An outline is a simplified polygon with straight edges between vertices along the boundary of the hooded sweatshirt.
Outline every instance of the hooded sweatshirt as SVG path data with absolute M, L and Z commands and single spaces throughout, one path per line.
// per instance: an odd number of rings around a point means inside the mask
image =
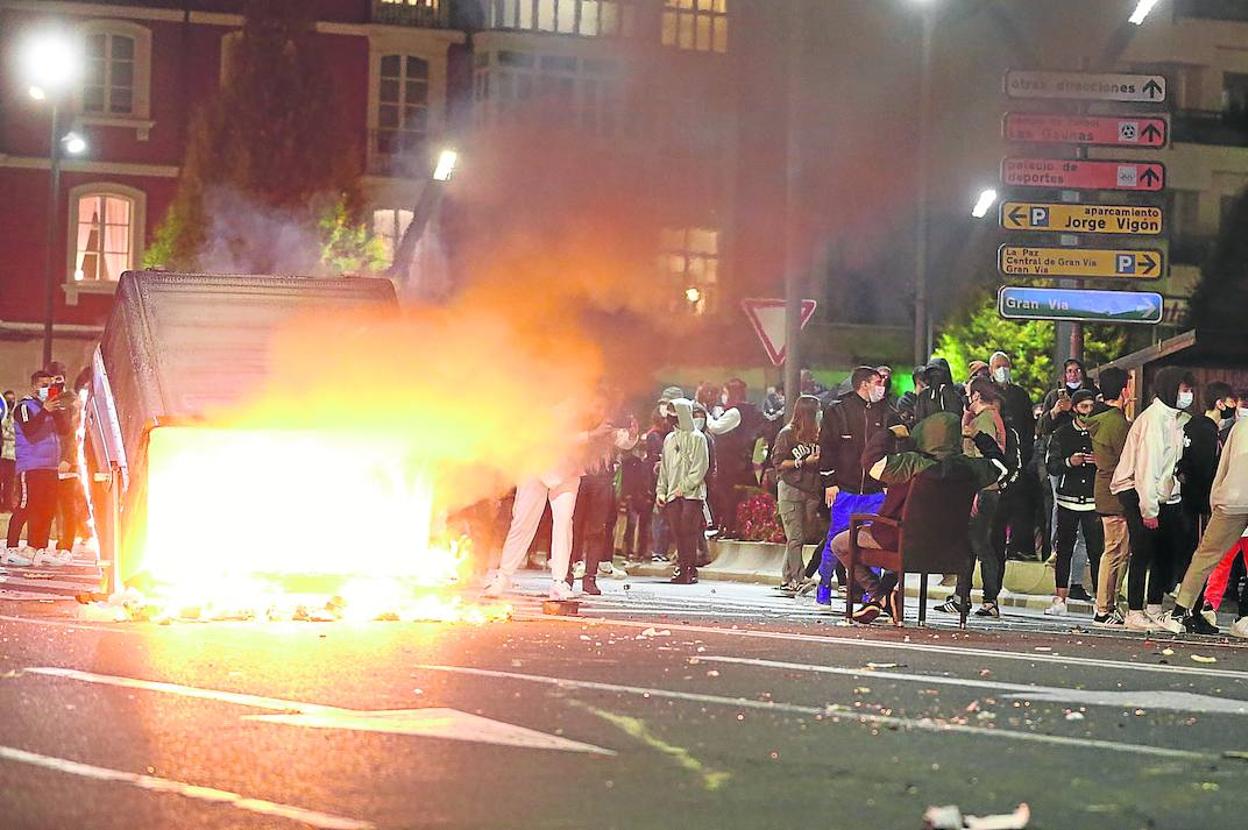
M 1158 518 L 1161 504 L 1175 504 L 1181 500 L 1181 487 L 1174 474 L 1184 447 L 1184 426 L 1191 416 L 1176 407 L 1178 388 L 1186 373 L 1178 367 L 1165 367 L 1159 371 L 1155 383 L 1157 397 L 1139 416 L 1131 426 L 1110 486 L 1112 494 L 1120 494 L 1133 489 L 1139 497 L 1142 518 Z
M 663 503 L 679 498 L 704 500 L 706 496 L 705 478 L 709 468 L 709 453 L 706 435 L 695 429 L 692 413 L 692 401 L 681 398 L 672 401 L 670 405 L 677 415 L 677 426 L 666 436 L 664 440 L 656 487 L 656 498 Z
M 1096 468 L 1094 483 L 1094 498 L 1097 512 L 1102 515 L 1120 516 L 1124 513 L 1121 503 L 1111 491 L 1111 484 L 1125 444 L 1130 424 L 1122 410 L 1115 407 L 1111 407 L 1088 418 L 1087 422 Z
M 894 435 L 888 430 L 876 437 L 864 452 L 863 465 L 874 477 L 888 486 L 884 502 L 879 511 L 880 516 L 901 519 L 913 481 L 923 474 L 943 479 L 969 475 L 980 489 L 991 486 L 1008 476 L 1007 466 L 999 461 L 986 458 L 969 458 L 962 453 L 962 431 L 960 418 L 952 413 L 937 413 L 919 422 L 912 434 L 914 451 L 888 452 L 889 444 L 897 444 Z M 871 536 L 886 550 L 897 543 L 897 534 L 894 528 L 881 524 L 872 527 Z M 999 456 L 994 437 L 982 435 L 977 442 L 982 449 Z
M 920 421 L 938 412 L 948 412 L 961 415 L 966 405 L 961 386 L 953 383 L 951 370 L 947 361 L 943 358 L 936 358 L 928 366 L 926 371 L 928 387 L 921 392 L 915 406 L 915 420 Z
M 1222 451 L 1210 496 L 1210 503 L 1213 509 L 1232 515 L 1248 515 L 1248 419 L 1240 419 L 1232 428 Z

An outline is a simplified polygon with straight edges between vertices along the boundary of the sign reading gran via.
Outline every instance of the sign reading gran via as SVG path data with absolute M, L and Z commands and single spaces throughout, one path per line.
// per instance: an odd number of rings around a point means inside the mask
M 1155 324 L 1161 322 L 1163 314 L 1163 299 L 1160 294 L 1147 292 L 1085 290 L 1004 286 L 999 290 L 998 307 L 1000 315 L 1006 319 Z

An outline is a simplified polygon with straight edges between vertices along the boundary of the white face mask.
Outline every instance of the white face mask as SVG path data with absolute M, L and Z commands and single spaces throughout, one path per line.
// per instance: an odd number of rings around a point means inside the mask
M 38 390 L 38 396 L 39 400 L 44 401 L 48 400 L 49 391 L 49 387 L 40 387 Z
M 878 403 L 883 400 L 886 391 L 882 385 L 872 385 L 869 389 L 868 398 L 871 403 Z
M 1237 419 L 1243 419 L 1248 418 L 1248 408 L 1244 407 L 1237 408 Z
M 1010 368 L 1005 366 L 998 366 L 993 372 L 993 379 L 999 384 L 1008 384 L 1010 381 Z
M 1065 385 L 1068 389 L 1073 390 L 1077 390 L 1083 384 L 1079 381 L 1072 382 L 1068 380 Z
M 1190 391 L 1186 392 L 1180 391 L 1177 396 L 1176 405 L 1179 410 L 1187 409 L 1193 402 L 1194 398 L 1194 393 Z
M 729 395 L 725 392 L 720 395 L 720 401 L 722 405 L 727 406 L 729 402 Z
M 695 428 L 700 431 L 704 429 L 706 423 L 706 419 L 698 417 L 693 419 L 693 421 Z

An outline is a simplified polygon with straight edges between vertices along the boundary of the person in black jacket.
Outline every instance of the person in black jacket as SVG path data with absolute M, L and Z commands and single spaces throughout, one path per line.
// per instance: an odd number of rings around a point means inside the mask
M 1043 403 L 1043 410 L 1038 427 L 1040 434 L 1047 435 L 1053 433 L 1072 419 L 1072 394 L 1081 389 L 1092 391 L 1094 396 L 1099 395 L 1099 389 L 1087 376 L 1082 362 L 1073 358 L 1067 360 L 1063 366 L 1063 384 L 1047 394 Z
M 953 382 L 951 370 L 947 361 L 943 358 L 936 358 L 926 367 L 925 378 L 927 385 L 919 395 L 915 407 L 915 423 L 937 412 L 949 412 L 961 416 L 967 406 L 963 388 Z
M 884 401 L 885 391 L 883 379 L 877 369 L 863 366 L 854 370 L 850 378 L 852 391 L 824 410 L 819 436 L 820 462 L 826 501 L 832 512 L 827 537 L 828 541 L 849 527 L 849 516 L 855 513 L 877 513 L 884 499 L 883 484 L 869 476 L 862 466 L 862 454 L 869 441 L 878 433 L 900 423 L 895 414 Z M 820 567 L 820 583 L 816 593 L 816 603 L 830 606 L 831 578 L 838 561 L 826 545 Z
M 1046 464 L 1049 474 L 1056 479 L 1055 496 L 1057 511 L 1056 549 L 1056 597 L 1044 613 L 1051 616 L 1064 616 L 1067 612 L 1067 599 L 1070 593 L 1071 566 L 1077 533 L 1081 528 L 1086 542 L 1091 572 L 1095 581 L 1103 546 L 1103 531 L 1096 509 L 1094 490 L 1096 470 L 1091 439 L 1083 419 L 1091 416 L 1096 404 L 1096 395 L 1089 390 L 1080 389 L 1071 396 L 1073 418 L 1054 433 L 1049 443 Z
M 1182 484 L 1182 503 L 1189 531 L 1196 533 L 1192 544 L 1186 545 L 1173 573 L 1175 578 L 1180 578 L 1190 563 L 1190 555 L 1195 549 L 1194 539 L 1201 537 L 1211 512 L 1209 499 L 1218 464 L 1222 444 L 1220 431 L 1228 405 L 1231 418 L 1236 414 L 1233 391 L 1229 385 L 1219 380 L 1208 384 L 1203 391 L 1205 405 L 1203 414 L 1194 414 L 1184 427 L 1184 449 L 1176 469 L 1176 477 Z
M 993 534 L 994 543 L 1008 559 L 1035 559 L 1035 525 L 1036 505 L 1040 498 L 1038 477 L 1022 475 L 1003 496 L 997 513 Z M 998 350 L 989 359 L 990 378 L 1002 394 L 1001 416 L 1007 428 L 1013 429 L 1017 437 L 1020 463 L 1024 468 L 1030 463 L 1034 448 L 1036 425 L 1032 402 L 1028 393 L 1020 386 L 1012 382 L 1012 364 L 1008 355 Z

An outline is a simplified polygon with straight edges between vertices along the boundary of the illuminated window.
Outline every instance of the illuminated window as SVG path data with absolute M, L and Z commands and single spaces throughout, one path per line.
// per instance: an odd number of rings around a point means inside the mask
M 622 96 L 617 63 L 611 60 L 551 55 L 540 55 L 512 50 L 477 54 L 474 93 L 477 120 L 483 123 L 495 118 L 525 117 L 535 111 L 531 105 L 539 103 L 548 108 L 542 111 L 542 117 L 558 122 L 571 122 L 590 134 L 605 137 L 615 136 L 619 125 Z
M 374 147 L 376 154 L 383 156 L 396 156 L 423 148 L 428 129 L 429 69 L 426 60 L 410 55 L 388 54 L 380 57 L 380 64 L 377 118 Z
M 728 48 L 728 23 L 727 0 L 664 0 L 664 9 L 662 14 L 661 41 L 664 46 L 670 46 L 685 50 L 724 53 Z
M 713 310 L 719 279 L 719 230 L 709 228 L 691 228 L 675 229 L 669 228 L 662 231 L 660 237 L 660 270 L 671 291 L 671 295 L 693 314 L 702 315 Z
M 124 271 L 132 269 L 134 264 L 135 199 L 112 193 L 86 193 L 77 197 L 77 223 L 73 281 L 78 282 L 116 282 Z
M 488 17 L 487 27 L 494 29 L 514 29 L 572 34 L 590 37 L 632 35 L 634 28 L 634 0 L 485 0 Z
M 89 117 L 143 119 L 149 115 L 151 35 L 149 30 L 136 24 L 118 20 L 92 20 L 81 26 L 84 60 L 78 103 L 82 113 Z
M 392 262 L 399 243 L 411 222 L 413 218 L 413 211 L 404 209 L 378 209 L 373 211 L 372 229 L 374 237 L 381 241 L 387 262 Z

